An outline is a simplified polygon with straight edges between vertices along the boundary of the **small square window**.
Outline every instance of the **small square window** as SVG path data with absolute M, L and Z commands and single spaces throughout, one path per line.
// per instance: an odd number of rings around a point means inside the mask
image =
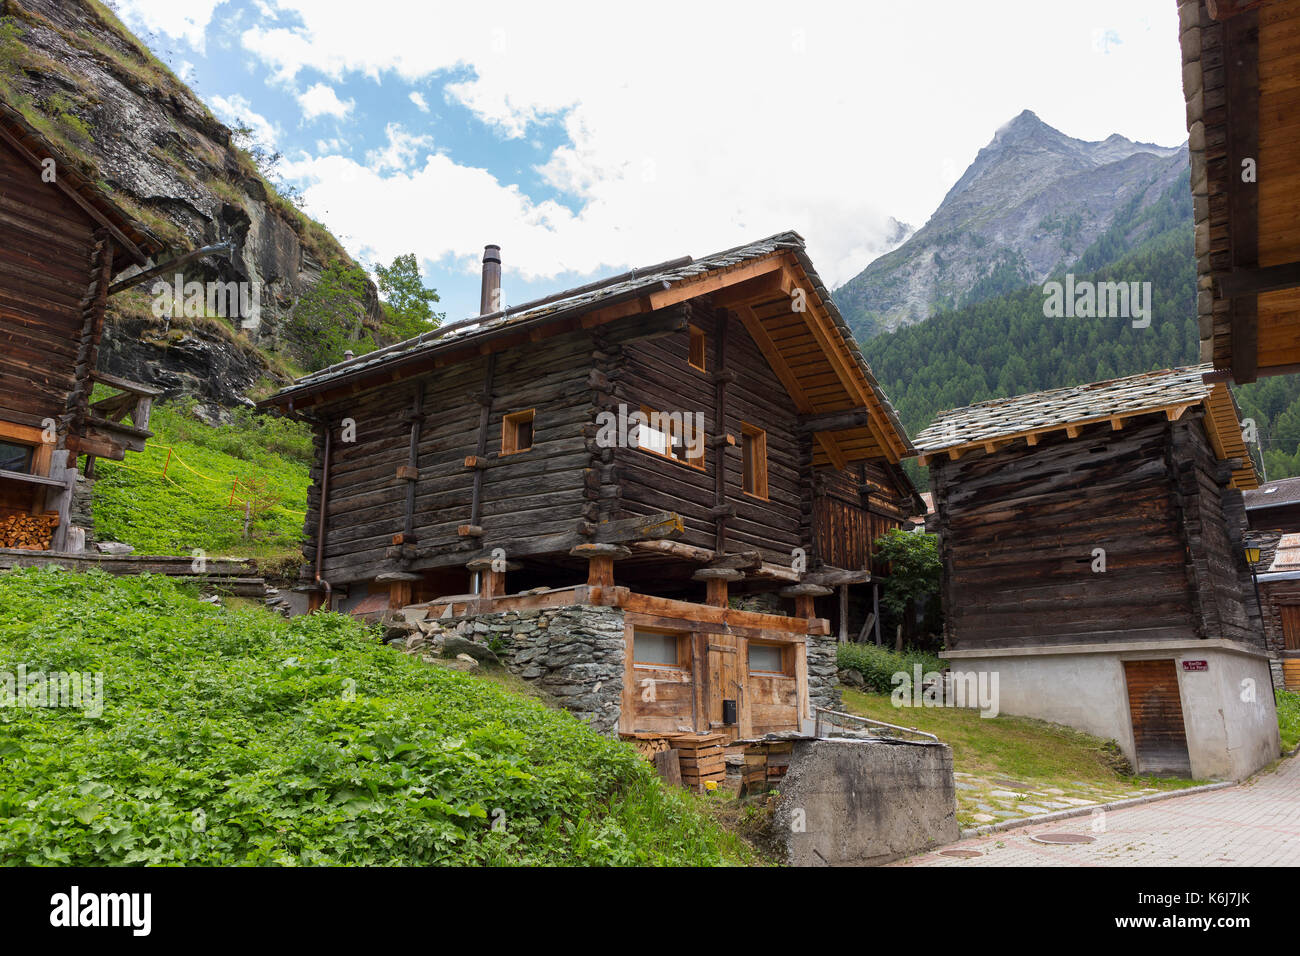
M 682 666 L 679 659 L 679 636 L 675 634 L 640 631 L 634 631 L 633 644 L 633 664 L 673 667 Z
M 704 443 L 705 436 L 699 425 L 690 422 L 691 418 L 682 413 L 662 413 L 643 405 L 640 410 L 646 421 L 637 427 L 637 444 L 639 448 L 683 463 L 699 469 L 705 469 Z
M 748 651 L 748 664 L 750 672 L 759 672 L 785 674 L 783 650 L 780 646 L 750 643 Z
M 535 409 L 504 415 L 502 430 L 502 444 L 501 455 L 508 455 L 529 450 L 533 446 Z
M 5 441 L 0 441 L 0 470 L 12 471 L 26 474 L 31 472 L 34 456 L 34 448 L 28 445 Z
M 707 339 L 704 331 L 694 326 L 689 326 L 689 365 L 701 371 L 706 371 L 706 349 Z
M 742 488 L 745 493 L 763 498 L 768 498 L 768 477 L 766 435 L 764 430 L 742 423 Z

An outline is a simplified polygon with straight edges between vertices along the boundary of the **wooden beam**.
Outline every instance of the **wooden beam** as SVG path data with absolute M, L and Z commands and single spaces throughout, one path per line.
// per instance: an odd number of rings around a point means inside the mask
M 791 369 L 752 308 L 747 305 L 740 305 L 735 311 L 796 406 L 797 411 L 803 414 L 813 414 L 814 408 Z M 845 458 L 833 437 L 819 432 L 815 437 L 833 464 L 842 469 Z
M 872 413 L 868 407 L 860 406 L 849 410 L 805 416 L 800 416 L 797 427 L 801 433 L 812 433 L 824 431 L 832 432 L 867 426 L 871 425 Z
M 1246 160 L 1259 161 L 1259 38 L 1258 13 L 1251 12 L 1242 16 L 1234 16 L 1223 28 L 1223 67 L 1226 102 L 1227 195 L 1229 248 L 1233 271 L 1258 267 L 1258 183 L 1243 181 L 1241 163 Z M 1256 380 L 1259 361 L 1257 303 L 1253 294 L 1230 299 L 1231 345 L 1231 366 L 1235 382 L 1245 384 Z
M 63 169 L 58 169 L 53 185 L 62 192 L 98 224 L 107 230 L 139 266 L 147 262 L 149 257 L 102 212 L 91 203 L 77 190 L 66 182 Z M 30 151 L 23 142 L 0 124 L 0 139 L 4 140 L 16 151 L 37 168 L 42 168 L 42 159 Z
M 1291 262 L 1271 266 L 1252 268 L 1235 268 L 1229 273 L 1218 278 L 1216 284 L 1221 298 L 1232 298 L 1257 295 L 1263 293 L 1300 288 L 1300 262 Z
M 649 297 L 649 305 L 655 310 L 735 285 L 740 282 L 781 269 L 786 257 L 778 252 L 765 258 L 748 262 L 724 271 L 714 271 L 706 273 L 697 278 L 681 281 L 667 289 L 651 293 Z
M 825 306 L 809 283 L 801 283 L 788 265 L 783 273 L 789 294 L 798 288 L 805 292 L 805 306 L 811 306 L 815 301 L 822 312 L 816 314 L 811 307 L 805 308 L 801 314 L 807 327 L 821 348 L 832 368 L 848 395 L 860 406 L 870 406 L 876 398 L 862 377 L 861 370 L 853 359 L 842 351 L 847 349 L 838 330 L 829 321 Z M 897 435 L 883 435 L 879 421 L 873 418 L 868 421 L 868 426 L 882 450 L 894 452 L 893 462 L 899 460 L 903 452 L 898 446 Z M 828 332 L 822 321 L 832 325 L 832 332 Z

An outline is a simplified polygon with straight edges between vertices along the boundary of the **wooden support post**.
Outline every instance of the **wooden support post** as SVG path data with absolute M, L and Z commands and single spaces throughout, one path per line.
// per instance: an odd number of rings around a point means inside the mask
M 793 598 L 795 602 L 795 617 L 811 619 L 816 617 L 815 606 L 815 598 L 833 594 L 833 589 L 819 585 L 806 583 L 803 583 L 782 589 L 779 593 L 782 597 Z
M 520 565 L 515 563 L 507 564 L 499 559 L 487 557 L 481 557 L 467 562 L 466 567 L 472 574 L 476 573 L 480 575 L 479 597 L 486 599 L 492 599 L 506 594 L 506 570 L 517 570 Z
M 879 607 L 879 587 L 877 583 L 872 581 L 873 599 L 874 635 L 876 645 L 880 646 L 882 642 L 881 631 Z
M 487 356 L 485 369 L 483 390 L 478 399 L 480 403 L 480 410 L 475 457 L 481 460 L 486 456 L 487 434 L 491 413 L 493 380 L 497 353 L 493 352 Z M 476 467 L 474 473 L 472 491 L 470 527 L 480 527 L 483 474 L 483 469 Z
M 621 545 L 598 543 L 588 543 L 575 546 L 569 552 L 571 556 L 585 558 L 588 562 L 588 572 L 587 583 L 589 587 L 609 588 L 614 586 L 614 578 L 613 567 L 614 561 L 630 556 L 632 550 Z
M 838 589 L 839 595 L 839 619 L 838 642 L 843 644 L 848 642 L 848 584 L 841 584 Z
M 413 584 L 421 580 L 421 575 L 412 573 L 398 571 L 381 573 L 375 578 L 376 584 L 387 584 L 389 592 L 389 609 L 400 609 L 413 603 Z
M 692 576 L 694 580 L 704 581 L 706 585 L 706 603 L 711 606 L 724 608 L 729 606 L 729 582 L 744 579 L 744 572 L 733 568 L 715 567 L 698 569 Z
M 717 313 L 716 334 L 716 359 L 714 368 L 715 390 L 713 436 L 712 442 L 715 474 L 715 508 L 720 510 L 726 501 L 727 457 L 727 384 L 730 377 L 726 367 L 726 353 L 728 313 L 720 309 Z M 720 555 L 725 553 L 727 548 L 727 515 L 717 510 L 715 520 L 715 551 Z
M 405 500 L 402 533 L 404 542 L 414 542 L 414 517 L 416 489 L 418 478 L 418 450 L 421 426 L 423 420 L 424 382 L 421 380 L 416 383 L 412 407 L 409 413 L 410 427 L 408 458 L 407 464 L 399 469 L 398 477 L 406 482 Z

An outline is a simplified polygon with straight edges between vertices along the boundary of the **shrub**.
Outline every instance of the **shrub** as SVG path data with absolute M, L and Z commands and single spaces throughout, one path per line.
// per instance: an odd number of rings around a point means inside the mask
M 890 693 L 895 686 L 891 681 L 894 674 L 905 671 L 911 678 L 916 664 L 921 664 L 923 673 L 943 671 L 947 666 L 943 661 L 931 654 L 917 650 L 899 652 L 869 644 L 840 644 L 837 651 L 837 664 L 840 669 L 853 670 L 862 675 L 868 689 L 881 693 Z
M 1284 751 L 1294 750 L 1300 743 L 1300 693 L 1278 689 L 1275 693 L 1275 697 L 1282 747 Z

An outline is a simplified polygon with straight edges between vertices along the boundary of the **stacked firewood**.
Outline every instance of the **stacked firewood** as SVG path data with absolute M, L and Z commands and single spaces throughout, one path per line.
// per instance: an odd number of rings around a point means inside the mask
M 0 547 L 29 550 L 48 550 L 51 544 L 53 533 L 58 521 L 58 514 L 40 514 L 36 515 L 16 513 L 0 517 Z

